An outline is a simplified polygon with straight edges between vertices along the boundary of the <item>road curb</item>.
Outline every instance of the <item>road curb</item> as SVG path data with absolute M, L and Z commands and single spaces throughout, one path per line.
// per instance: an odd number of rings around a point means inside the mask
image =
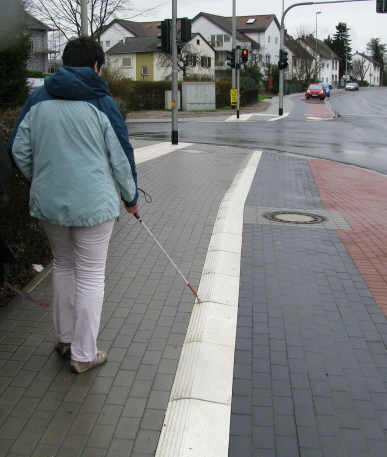
M 328 109 L 332 112 L 332 118 L 336 118 L 340 117 L 339 113 L 333 108 L 329 101 L 326 101 L 326 105 Z

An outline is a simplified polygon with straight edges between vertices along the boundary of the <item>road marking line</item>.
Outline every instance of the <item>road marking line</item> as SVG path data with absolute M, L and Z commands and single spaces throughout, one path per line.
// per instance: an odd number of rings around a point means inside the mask
M 249 119 L 253 114 L 248 113 L 246 114 L 241 114 L 238 120 L 237 115 L 233 115 L 226 119 L 225 122 L 241 121 L 245 121 Z
M 155 457 L 201 457 L 208 455 L 215 457 L 228 457 L 228 452 L 236 331 L 238 306 L 244 206 L 263 151 L 254 151 L 248 157 L 236 176 L 220 205 L 209 246 L 198 293 L 204 302 L 195 302 L 172 389 L 168 406 Z M 223 267 L 226 260 L 230 264 L 225 271 Z
M 136 164 L 142 163 L 149 160 L 165 155 L 169 153 L 188 146 L 192 146 L 192 143 L 180 143 L 177 145 L 173 145 L 170 143 L 159 143 L 139 148 L 136 148 L 134 153 L 135 155 L 135 160 Z
M 288 116 L 291 113 L 285 113 L 281 116 L 278 116 L 272 119 L 267 120 L 269 121 L 275 121 L 280 120 Z
M 325 121 L 333 119 L 331 118 L 333 117 L 329 118 L 322 118 L 318 117 L 308 116 L 306 119 L 306 121 Z
M 384 118 L 387 117 L 386 115 L 382 115 L 370 114 L 369 115 L 365 114 L 354 114 L 340 113 L 340 116 L 351 116 L 368 117 L 380 117 Z

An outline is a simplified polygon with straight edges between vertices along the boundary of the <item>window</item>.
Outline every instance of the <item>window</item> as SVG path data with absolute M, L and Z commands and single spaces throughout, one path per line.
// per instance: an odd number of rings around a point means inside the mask
M 262 54 L 258 54 L 258 62 L 262 62 L 262 58 L 263 58 Z
M 128 58 L 123 58 L 122 61 L 122 66 L 125 67 L 132 67 L 132 57 L 126 57 Z
M 278 44 L 278 37 L 276 37 L 275 40 L 275 44 Z
M 268 43 L 270 43 L 271 39 L 270 35 L 269 37 L 268 35 Z
M 328 77 L 326 77 L 326 83 L 328 83 Z
M 200 45 L 200 39 L 197 39 L 196 44 L 199 45 Z
M 265 56 L 266 58 L 266 63 L 270 63 L 270 59 L 271 57 L 269 54 Z
M 327 63 L 327 69 L 329 69 L 329 63 Z
M 249 18 L 246 23 L 247 24 L 253 24 L 255 22 L 256 18 Z
M 144 76 L 148 76 L 148 67 L 146 66 L 142 66 L 141 69 L 141 75 Z
M 194 55 L 187 55 L 186 58 L 186 65 L 191 67 L 195 67 L 196 65 L 196 56 Z
M 106 41 L 105 44 L 106 44 L 106 48 L 109 48 L 110 46 L 110 41 Z
M 201 67 L 206 68 L 210 68 L 211 66 L 211 57 L 206 57 L 202 56 L 201 59 Z
M 219 47 L 223 46 L 223 43 L 226 42 L 230 42 L 230 36 L 228 35 L 211 35 L 210 40 L 210 44 L 215 47 Z
M 326 68 L 325 67 L 325 63 L 323 61 L 321 64 L 322 69 Z

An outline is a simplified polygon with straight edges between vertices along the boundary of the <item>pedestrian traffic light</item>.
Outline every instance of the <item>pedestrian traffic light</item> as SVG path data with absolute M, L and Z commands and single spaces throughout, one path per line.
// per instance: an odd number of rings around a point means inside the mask
M 242 49 L 241 52 L 241 58 L 242 62 L 246 63 L 247 61 L 248 63 L 248 49 Z
M 192 23 L 191 20 L 185 17 L 186 18 L 181 18 L 181 38 L 180 36 L 181 41 L 187 43 L 187 42 L 191 41 L 192 35 L 191 31 L 192 27 Z
M 166 19 L 157 25 L 157 28 L 161 29 L 161 33 L 156 37 L 161 40 L 161 43 L 156 46 L 163 52 L 167 54 L 171 54 L 171 19 Z
M 387 0 L 376 0 L 376 12 L 379 13 L 387 13 Z
M 226 64 L 232 68 L 236 68 L 235 55 L 235 49 L 230 50 L 232 51 L 227 51 L 227 60 L 229 60 L 230 61 Z
M 288 66 L 288 53 L 284 49 L 280 49 L 280 59 L 278 63 L 278 66 L 279 70 L 283 70 L 287 68 Z

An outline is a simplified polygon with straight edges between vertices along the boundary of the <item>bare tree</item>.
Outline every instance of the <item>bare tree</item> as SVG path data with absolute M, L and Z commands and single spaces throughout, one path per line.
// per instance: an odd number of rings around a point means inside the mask
M 196 75 L 195 67 L 199 67 L 205 71 L 210 72 L 212 67 L 211 62 L 211 57 L 206 56 L 206 55 L 192 44 L 187 42 L 181 49 L 178 55 L 177 64 L 178 70 L 182 72 L 183 76 L 183 80 L 195 73 Z M 160 53 L 158 63 L 158 67 L 165 67 L 172 68 L 172 57 L 168 54 Z
M 363 57 L 360 59 L 361 58 L 355 59 L 352 63 L 352 72 L 355 77 L 359 79 L 363 82 L 365 78 L 367 72 L 370 66 L 370 62 Z
M 29 0 L 29 9 L 34 16 L 58 30 L 68 39 L 72 37 L 81 35 L 81 0 Z M 111 20 L 119 15 L 129 15 L 128 19 L 132 19 L 137 16 L 145 14 L 154 13 L 160 7 L 157 6 L 151 9 L 136 9 L 130 0 L 88 0 L 88 23 L 89 35 L 97 34 L 98 39 L 98 31 Z

